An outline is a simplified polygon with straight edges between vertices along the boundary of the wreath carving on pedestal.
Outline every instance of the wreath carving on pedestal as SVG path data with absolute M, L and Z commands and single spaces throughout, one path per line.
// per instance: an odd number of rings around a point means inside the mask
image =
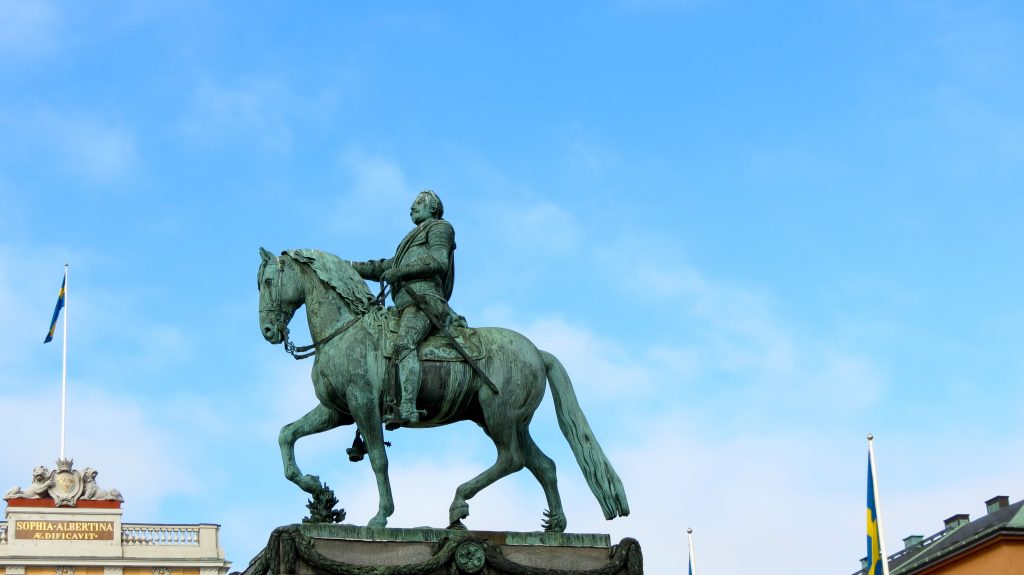
M 429 575 L 441 570 L 454 575 L 502 574 L 509 575 L 643 575 L 642 553 L 638 541 L 625 537 L 619 544 L 612 546 L 608 562 L 603 567 L 587 570 L 567 570 L 527 566 L 512 561 L 504 556 L 499 546 L 487 540 L 475 537 L 470 533 L 454 532 L 434 544 L 432 556 L 424 562 L 404 565 L 371 566 L 346 563 L 324 556 L 315 549 L 313 539 L 305 535 L 298 524 L 276 528 L 271 535 L 267 545 L 250 563 L 243 575 L 275 575 L 296 573 L 298 560 L 304 561 L 316 575 Z

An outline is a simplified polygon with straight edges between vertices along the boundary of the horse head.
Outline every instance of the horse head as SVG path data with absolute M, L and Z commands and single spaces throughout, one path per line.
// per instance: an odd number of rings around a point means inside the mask
M 284 341 L 288 332 L 288 326 L 295 312 L 303 304 L 303 291 L 298 272 L 290 258 L 283 256 L 275 256 L 263 248 L 259 248 L 262 260 L 257 276 L 259 295 L 259 316 L 261 332 L 267 341 L 275 345 Z

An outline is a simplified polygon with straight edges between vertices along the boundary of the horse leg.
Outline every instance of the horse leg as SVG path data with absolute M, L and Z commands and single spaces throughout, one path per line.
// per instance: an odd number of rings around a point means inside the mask
M 322 405 L 318 405 L 301 418 L 284 426 L 279 435 L 279 443 L 285 477 L 308 493 L 313 494 L 315 489 L 319 488 L 321 484 L 319 477 L 301 473 L 295 459 L 294 446 L 297 440 L 303 437 L 329 430 L 352 421 L 344 421 L 338 413 Z
M 349 404 L 365 442 L 367 454 L 376 479 L 379 497 L 378 513 L 366 524 L 372 528 L 382 528 L 387 525 L 388 519 L 394 512 L 394 504 L 388 472 L 388 460 L 384 445 L 382 424 L 380 412 L 376 406 L 376 402 L 353 402 L 351 397 Z
M 461 520 L 469 516 L 469 507 L 467 501 L 483 489 L 504 477 L 523 468 L 525 463 L 514 427 L 508 423 L 497 428 L 490 426 L 490 435 L 497 449 L 497 458 L 495 463 L 485 471 L 458 487 L 454 498 L 449 510 L 450 528 L 459 529 L 466 529 Z
M 564 532 L 567 524 L 557 485 L 556 467 L 553 461 L 541 451 L 531 436 L 527 424 L 520 429 L 519 439 L 523 449 L 525 465 L 539 482 L 544 492 L 548 505 L 543 524 L 544 531 L 559 532 Z

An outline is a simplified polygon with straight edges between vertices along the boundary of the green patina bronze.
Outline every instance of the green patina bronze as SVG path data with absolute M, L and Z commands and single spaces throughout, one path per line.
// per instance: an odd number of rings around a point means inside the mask
M 355 423 L 359 436 L 348 454 L 354 462 L 367 453 L 378 484 L 379 506 L 367 527 L 383 528 L 394 511 L 383 432 L 385 407 L 400 400 L 387 400 L 392 388 L 388 356 L 397 359 L 401 409 L 390 424 L 420 429 L 467 420 L 477 423 L 497 446 L 497 459 L 493 465 L 457 488 L 449 509 L 449 527 L 460 528 L 469 511 L 468 500 L 497 480 L 526 466 L 542 485 L 548 505 L 543 526 L 546 531 L 564 532 L 566 520 L 557 487 L 554 462 L 541 451 L 529 434 L 529 423 L 545 392 L 545 381 L 551 389 L 558 423 L 607 519 L 628 515 L 628 504 L 621 481 L 598 443 L 579 404 L 567 373 L 556 357 L 539 349 L 523 335 L 503 328 L 460 329 L 446 303 L 451 290 L 454 231 L 441 217 L 440 202 L 423 207 L 420 193 L 410 212 L 417 227 L 403 240 L 394 258 L 354 264 L 331 254 L 314 250 L 288 250 L 277 256 L 262 248 L 258 279 L 260 298 L 260 325 L 264 338 L 274 345 L 288 341 L 288 323 L 303 304 L 316 353 L 311 376 L 319 404 L 299 420 L 283 426 L 279 438 L 285 476 L 311 495 L 312 521 L 337 520 L 344 512 L 315 508 L 316 502 L 332 502 L 335 497 L 316 476 L 301 473 L 295 459 L 294 445 L 298 438 Z M 453 361 L 422 361 L 406 348 L 415 345 L 439 325 L 446 331 L 457 332 L 467 345 Z M 385 309 L 368 289 L 364 277 L 392 283 L 396 308 Z M 397 316 L 397 338 L 388 336 L 389 331 L 389 313 Z M 460 359 L 476 349 L 475 367 Z M 411 288 L 423 297 L 407 297 L 403 291 Z M 415 305 L 425 297 L 433 301 L 422 309 Z M 415 386 L 406 382 L 414 374 Z
M 510 541 L 505 533 L 415 529 L 407 530 L 355 528 L 350 526 L 326 526 L 322 529 L 310 529 L 310 525 L 287 525 L 274 530 L 266 546 L 240 575 L 267 575 L 308 572 L 318 575 L 434 575 L 442 573 L 508 575 L 643 575 L 643 557 L 639 543 L 633 538 L 622 539 L 618 545 L 610 545 L 606 536 L 592 536 L 594 541 L 575 541 L 568 543 L 530 543 L 526 545 L 561 547 L 560 554 L 565 556 L 567 550 L 594 546 L 605 557 L 596 560 L 593 553 L 589 554 L 589 568 L 579 568 L 577 557 L 559 562 L 572 564 L 569 568 L 533 566 L 521 563 L 522 553 L 508 553 L 521 543 Z M 415 553 L 421 559 L 409 561 L 409 549 L 390 551 L 395 556 L 401 556 L 405 561 L 400 564 L 371 565 L 350 563 L 331 556 L 331 541 L 377 541 L 377 554 L 388 555 L 386 541 L 430 542 L 429 553 Z M 539 555 L 547 555 L 549 563 L 553 555 L 534 552 L 530 562 L 537 563 Z

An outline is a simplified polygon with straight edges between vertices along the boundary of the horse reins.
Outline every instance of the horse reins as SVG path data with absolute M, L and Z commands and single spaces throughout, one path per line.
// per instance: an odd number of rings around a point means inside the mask
M 291 342 L 289 336 L 290 330 L 284 323 L 284 314 L 281 305 L 279 292 L 271 289 L 271 308 L 260 310 L 273 313 L 276 321 L 276 327 L 284 334 L 284 350 L 297 360 L 305 359 L 315 355 L 318 348 L 336 337 L 361 320 L 362 316 L 357 315 L 347 322 L 320 340 L 305 346 L 297 346 Z M 275 281 L 280 288 L 284 264 L 283 257 L 277 256 L 277 269 Z M 381 292 L 375 301 L 382 301 L 386 296 L 386 291 L 382 283 Z

